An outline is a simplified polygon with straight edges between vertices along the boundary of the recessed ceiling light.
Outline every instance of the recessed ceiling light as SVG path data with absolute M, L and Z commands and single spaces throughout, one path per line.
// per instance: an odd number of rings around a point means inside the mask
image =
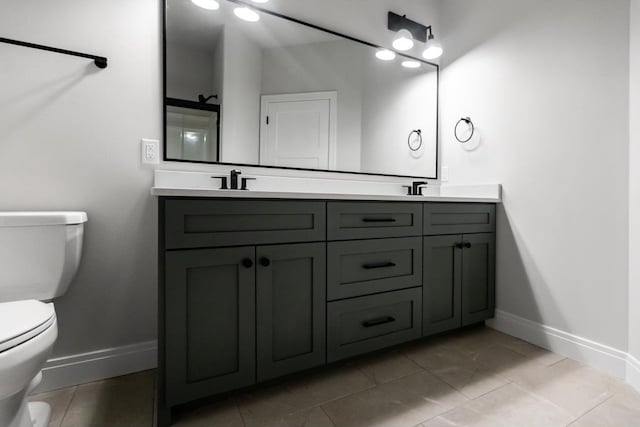
M 393 47 L 397 50 L 402 51 L 406 51 L 411 49 L 414 45 L 413 37 L 409 31 L 405 29 L 398 31 L 398 36 L 393 42 Z
M 397 55 L 393 52 L 387 49 L 381 49 L 376 52 L 376 57 L 381 60 L 386 61 L 391 61 L 395 59 Z
M 218 10 L 220 6 L 219 3 L 215 0 L 192 0 L 193 4 L 194 4 L 204 9 L 211 10 Z
M 260 18 L 259 14 L 250 8 L 248 7 L 237 7 L 234 11 L 235 15 L 239 18 L 246 21 L 251 22 L 256 22 L 260 20 Z
M 420 68 L 421 64 L 417 61 L 411 60 L 407 60 L 403 62 L 402 61 L 402 66 L 406 68 L 408 68 L 415 69 Z

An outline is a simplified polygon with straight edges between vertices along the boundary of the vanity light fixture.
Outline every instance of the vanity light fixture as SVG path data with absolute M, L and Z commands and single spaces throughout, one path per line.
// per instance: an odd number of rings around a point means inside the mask
M 391 61 L 395 59 L 396 58 L 396 54 L 390 50 L 386 49 L 381 49 L 376 52 L 376 57 L 381 60 L 384 61 Z
M 217 0 L 192 0 L 192 3 L 204 9 L 211 10 L 218 10 L 220 6 Z
M 443 54 L 443 50 L 442 46 L 435 38 L 429 26 L 429 33 L 428 38 L 425 49 L 422 55 L 425 59 L 429 60 L 433 60 L 439 58 Z
M 420 68 L 421 65 L 420 62 L 412 60 L 407 60 L 402 62 L 402 66 L 406 68 L 415 69 Z
M 409 50 L 413 48 L 414 44 L 413 38 L 410 31 L 406 29 L 401 29 L 398 34 L 392 45 L 396 50 L 401 51 L 405 51 Z
M 246 6 L 245 6 L 235 8 L 234 13 L 237 17 L 245 21 L 250 22 L 256 22 L 260 20 L 260 16 L 256 11 L 251 8 Z
M 393 46 L 396 50 L 403 51 L 410 50 L 414 45 L 414 41 L 418 41 L 427 44 L 422 56 L 426 59 L 435 59 L 441 56 L 443 52 L 441 44 L 435 40 L 431 26 L 426 26 L 407 18 L 406 15 L 399 15 L 390 11 L 388 14 L 388 29 L 397 33 L 397 37 L 393 42 Z

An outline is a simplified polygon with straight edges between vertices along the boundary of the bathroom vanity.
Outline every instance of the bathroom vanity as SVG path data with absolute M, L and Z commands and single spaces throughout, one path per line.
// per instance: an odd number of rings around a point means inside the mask
M 219 395 L 305 370 L 487 320 L 494 314 L 495 228 L 496 203 L 491 201 L 465 202 L 464 198 L 443 198 L 383 196 L 378 200 L 366 200 L 365 196 L 296 194 L 290 198 L 269 198 L 277 193 L 245 192 L 244 197 L 225 197 L 225 191 L 154 191 L 159 198 L 159 288 L 160 302 L 159 419 L 168 418 L 172 407 L 201 398 Z M 197 197 L 209 193 L 217 197 Z

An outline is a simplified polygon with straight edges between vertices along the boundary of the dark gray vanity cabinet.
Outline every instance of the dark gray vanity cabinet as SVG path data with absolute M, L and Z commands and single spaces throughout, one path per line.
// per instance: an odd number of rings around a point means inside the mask
M 211 395 L 255 384 L 255 295 L 255 247 L 250 247 L 167 252 L 165 256 L 165 336 L 166 368 L 166 400 L 170 406 Z
M 495 309 L 495 204 L 465 204 L 443 203 L 441 204 L 425 204 L 424 215 L 424 236 L 423 335 L 427 336 L 481 322 L 493 317 Z
M 326 243 L 310 243 L 257 247 L 257 289 L 256 293 L 257 325 L 257 380 L 262 381 L 311 368 L 325 363 L 326 279 Z
M 495 234 L 485 233 L 479 234 L 463 235 L 462 264 L 462 326 L 468 326 L 492 318 L 495 310 Z
M 159 425 L 170 425 L 171 407 L 191 401 L 224 393 L 369 352 L 484 321 L 493 316 L 495 304 L 495 204 L 456 203 L 317 201 L 295 200 L 209 199 L 164 197 L 160 199 L 160 293 L 159 382 L 158 393 Z
M 427 336 L 462 327 L 462 251 L 459 247 L 462 243 L 462 235 L 446 235 L 444 236 L 429 236 L 424 238 L 424 247 L 423 251 L 424 263 L 423 304 L 423 335 Z

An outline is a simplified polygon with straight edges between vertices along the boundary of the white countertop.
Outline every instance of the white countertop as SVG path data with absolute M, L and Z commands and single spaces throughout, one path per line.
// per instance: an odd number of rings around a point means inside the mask
M 497 203 L 501 202 L 501 198 L 498 193 L 495 197 L 484 195 L 468 195 L 458 194 L 414 196 L 392 195 L 358 194 L 285 192 L 255 191 L 221 190 L 191 188 L 172 188 L 154 187 L 151 191 L 151 195 L 165 197 L 190 197 L 268 199 L 297 199 L 320 200 L 357 200 L 382 201 L 427 202 L 456 202 Z
M 424 190 L 425 196 L 411 196 L 403 195 L 403 185 L 410 185 L 411 181 L 400 179 L 391 180 L 384 178 L 374 177 L 364 180 L 296 176 L 263 175 L 251 174 L 257 180 L 251 182 L 251 191 L 225 190 L 217 189 L 219 182 L 211 177 L 226 175 L 226 171 L 214 175 L 210 172 L 177 171 L 157 170 L 155 173 L 154 186 L 151 191 L 152 196 L 167 197 L 232 198 L 257 199 L 345 200 L 416 202 L 459 202 L 500 203 L 502 198 L 501 184 L 463 185 L 453 185 L 430 183 Z

